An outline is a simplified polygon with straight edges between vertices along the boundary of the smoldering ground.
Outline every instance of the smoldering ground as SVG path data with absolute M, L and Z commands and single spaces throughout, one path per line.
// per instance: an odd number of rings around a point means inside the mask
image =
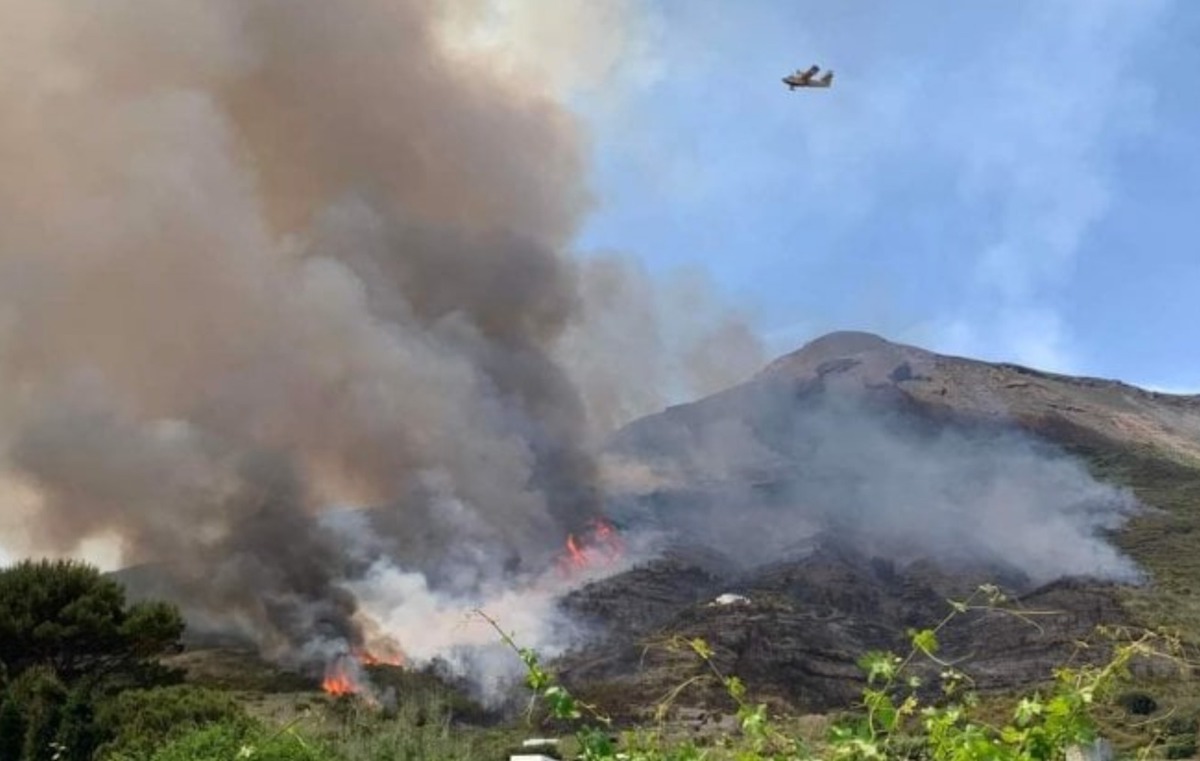
M 582 393 L 583 358 L 630 348 L 605 341 L 601 324 L 657 293 L 633 268 L 573 260 L 568 246 L 591 201 L 586 184 L 586 136 L 535 67 L 488 60 L 504 47 L 450 46 L 446 32 L 487 16 L 486 3 L 365 0 L 350 7 L 316 1 L 242 0 L 80 3 L 50 0 L 1 0 L 0 17 L 8 33 L 0 57 L 0 422 L 4 491 L 26 494 L 24 548 L 67 553 L 98 537 L 119 545 L 123 563 L 169 563 L 195 616 L 249 633 L 272 656 L 359 643 L 368 623 L 349 587 L 387 556 L 405 570 L 466 595 L 474 585 L 541 572 L 566 536 L 602 511 L 596 469 L 588 448 L 605 426 L 661 400 L 643 392 L 644 378 L 683 377 L 651 350 L 603 395 Z M 378 506 L 375 550 L 357 554 L 315 521 L 333 503 Z M 734 316 L 719 315 L 693 336 L 691 352 L 701 358 L 715 345 L 753 344 Z M 657 349 L 664 333 L 642 323 L 641 338 Z

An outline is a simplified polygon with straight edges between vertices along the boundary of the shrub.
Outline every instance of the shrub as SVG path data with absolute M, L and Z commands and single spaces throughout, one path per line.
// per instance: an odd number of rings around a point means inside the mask
M 250 725 L 249 716 L 229 694 L 185 684 L 167 687 L 126 691 L 103 703 L 98 712 L 97 723 L 106 729 L 107 739 L 97 753 L 98 758 L 149 759 L 161 744 L 182 734 L 213 724 L 221 723 L 228 727 L 245 727 Z
M 324 743 L 306 738 L 287 728 L 272 733 L 257 723 L 223 722 L 190 730 L 165 744 L 148 757 L 148 761 L 232 761 L 236 759 L 252 759 L 256 761 L 334 761 L 338 758 Z M 114 754 L 111 761 L 127 761 L 129 757 Z
M 25 732 L 25 723 L 23 713 L 16 699 L 6 694 L 0 694 L 0 759 L 7 761 L 11 759 L 19 759 L 23 751 Z
M 55 740 L 61 716 L 61 708 L 66 699 L 66 688 L 51 669 L 42 667 L 25 670 L 9 684 L 5 700 L 6 736 L 0 742 L 11 748 L 20 748 L 17 753 L 3 758 L 24 761 L 49 761 L 53 753 L 52 744 Z
M 395 759 L 443 761 L 466 761 L 476 754 L 469 738 L 456 731 L 451 722 L 451 708 L 444 702 L 431 694 L 419 698 L 400 702 L 391 718 L 372 723 L 346 722 L 330 742 L 344 761 L 374 761 L 378 759 Z
M 1164 726 L 1165 733 L 1172 736 L 1185 735 L 1195 735 L 1200 727 L 1200 720 L 1194 715 L 1177 715 L 1169 717 Z
M 61 711 L 61 718 L 55 741 L 58 750 L 57 761 L 91 761 L 94 750 L 99 740 L 99 728 L 95 721 L 95 711 L 90 690 L 85 685 L 72 690 L 67 697 Z
M 1165 747 L 1164 754 L 1167 759 L 1187 759 L 1195 757 L 1197 750 L 1197 743 L 1195 738 L 1182 738 L 1170 743 Z

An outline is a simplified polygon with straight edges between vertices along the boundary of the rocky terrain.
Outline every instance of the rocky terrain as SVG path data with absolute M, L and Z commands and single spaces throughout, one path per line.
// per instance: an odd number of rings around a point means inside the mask
M 789 711 L 824 712 L 851 706 L 862 688 L 862 674 L 855 662 L 871 650 L 907 651 L 905 632 L 935 625 L 949 610 L 947 599 L 966 600 L 979 585 L 996 579 L 983 568 L 975 574 L 950 574 L 924 562 L 904 567 L 837 548 L 831 541 L 801 560 L 779 562 L 745 573 L 725 573 L 682 553 L 579 590 L 563 606 L 599 631 L 597 643 L 571 653 L 558 664 L 569 685 L 618 716 L 642 720 L 671 688 L 706 672 L 688 648 L 671 647 L 672 637 L 701 638 L 714 648 L 714 662 L 725 674 L 738 674 L 757 696 Z M 1035 684 L 1048 678 L 1053 667 L 1072 657 L 1080 640 L 1088 639 L 1097 625 L 1127 622 L 1115 586 L 1068 579 L 1027 592 L 1014 601 L 1016 607 L 1034 613 L 1035 624 L 999 611 L 966 615 L 941 632 L 946 658 L 960 660 L 982 690 L 999 690 Z M 730 707 L 719 685 L 711 681 L 681 694 L 676 703 L 720 709 Z

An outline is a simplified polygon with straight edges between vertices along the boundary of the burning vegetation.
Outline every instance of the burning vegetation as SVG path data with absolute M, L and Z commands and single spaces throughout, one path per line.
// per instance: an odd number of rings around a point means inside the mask
M 322 681 L 322 691 L 331 696 L 355 695 L 376 703 L 368 672 L 372 667 L 383 666 L 407 668 L 410 664 L 400 642 L 388 631 L 377 630 L 367 638 L 367 647 L 345 647 L 326 661 Z M 613 569 L 625 556 L 625 544 L 613 523 L 604 519 L 594 519 L 587 522 L 582 531 L 567 534 L 563 548 L 554 556 L 551 570 L 558 569 L 557 580 L 540 574 L 541 583 L 548 581 L 554 590 L 574 585 L 585 576 L 593 575 L 592 571 Z
M 322 683 L 322 690 L 327 694 L 333 696 L 351 695 L 361 693 L 364 686 L 364 678 L 359 661 L 349 654 L 339 654 L 332 659 L 326 667 L 325 673 Z
M 406 663 L 403 657 L 398 655 L 379 656 L 366 651 L 342 652 L 333 657 L 326 665 L 321 687 L 322 691 L 331 696 L 336 697 L 354 695 L 366 698 L 371 702 L 375 702 L 373 691 L 368 679 L 367 668 L 381 666 L 404 667 Z
M 542 591 L 549 589 L 552 594 L 575 585 L 585 578 L 593 577 L 595 572 L 614 570 L 625 557 L 626 546 L 616 526 L 604 518 L 594 518 L 586 523 L 582 530 L 568 533 L 561 550 L 554 556 L 549 575 L 539 574 L 535 576 Z M 368 647 L 351 647 L 343 649 L 325 663 L 321 689 L 330 696 L 354 695 L 376 703 L 367 671 L 372 667 L 387 666 L 408 669 L 411 664 L 400 643 L 391 634 L 378 631 L 367 638 Z
M 598 518 L 590 522 L 585 531 L 578 534 L 572 533 L 567 536 L 564 550 L 558 560 L 559 566 L 567 576 L 586 569 L 614 565 L 624 554 L 624 543 L 614 526 L 604 519 Z

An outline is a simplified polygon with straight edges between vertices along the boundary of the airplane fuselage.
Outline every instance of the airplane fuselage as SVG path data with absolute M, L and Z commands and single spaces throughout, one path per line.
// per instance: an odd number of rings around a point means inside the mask
M 827 80 L 811 81 L 793 81 L 785 78 L 781 81 L 789 87 L 789 90 L 794 90 L 798 87 L 813 88 L 826 88 L 831 86 L 831 81 Z
M 804 72 L 798 70 L 794 74 L 783 77 L 781 81 L 789 87 L 789 90 L 793 90 L 799 87 L 805 87 L 812 88 L 816 87 L 825 88 L 831 86 L 833 75 L 833 71 L 828 71 L 819 79 L 812 79 L 818 73 L 819 68 L 815 66 Z

